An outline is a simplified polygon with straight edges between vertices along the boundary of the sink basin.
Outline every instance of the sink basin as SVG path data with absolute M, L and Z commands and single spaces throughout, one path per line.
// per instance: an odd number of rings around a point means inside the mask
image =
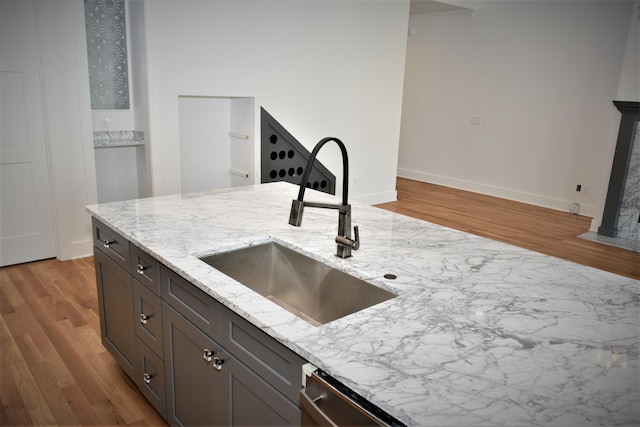
M 378 287 L 274 242 L 270 242 L 200 258 L 201 260 L 313 325 L 318 326 L 343 317 L 392 298 L 396 295 Z

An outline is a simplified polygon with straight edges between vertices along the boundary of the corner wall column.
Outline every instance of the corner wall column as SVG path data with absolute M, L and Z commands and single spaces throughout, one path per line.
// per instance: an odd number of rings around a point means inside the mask
M 617 230 L 619 214 L 624 194 L 624 190 L 633 146 L 633 141 L 640 116 L 640 102 L 613 101 L 614 104 L 622 114 L 616 146 L 602 221 L 601 225 L 598 229 L 598 234 L 610 237 L 617 237 Z

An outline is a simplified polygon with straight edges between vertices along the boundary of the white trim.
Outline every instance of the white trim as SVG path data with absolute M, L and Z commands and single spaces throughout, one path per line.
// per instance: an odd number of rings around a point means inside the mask
M 542 195 L 524 192 L 512 189 L 453 178 L 413 170 L 398 168 L 398 176 L 401 177 L 473 192 L 502 198 L 519 202 L 566 212 L 570 210 L 573 200 L 563 200 Z M 595 217 L 596 206 L 588 204 L 581 203 L 579 214 L 590 217 Z
M 383 203 L 392 202 L 397 200 L 397 191 L 389 191 L 391 192 L 374 193 L 362 195 L 355 196 L 351 197 L 351 200 L 356 201 L 370 205 L 373 205 Z

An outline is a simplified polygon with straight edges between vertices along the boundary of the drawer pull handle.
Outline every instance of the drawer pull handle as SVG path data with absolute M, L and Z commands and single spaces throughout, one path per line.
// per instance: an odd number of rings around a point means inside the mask
M 141 313 L 140 316 L 140 322 L 142 325 L 146 325 L 147 324 L 147 320 L 151 318 L 152 317 L 151 315 L 147 315 L 143 313 Z
M 218 358 L 219 357 L 214 357 L 213 360 L 213 366 L 217 371 L 221 371 L 222 370 L 222 366 L 224 363 L 224 359 Z
M 103 240 L 102 241 L 103 245 L 105 248 L 109 248 L 111 244 L 113 244 L 117 242 L 114 240 L 112 241 L 105 239 Z
M 208 363 L 212 361 L 213 359 L 214 352 L 210 350 L 205 348 L 203 354 L 203 359 Z
M 151 379 L 155 376 L 147 373 L 144 373 L 143 376 L 143 380 L 146 384 L 150 384 L 151 383 Z
M 149 268 L 148 267 L 141 264 L 137 264 L 136 266 L 136 270 L 138 274 L 143 275 L 145 270 Z

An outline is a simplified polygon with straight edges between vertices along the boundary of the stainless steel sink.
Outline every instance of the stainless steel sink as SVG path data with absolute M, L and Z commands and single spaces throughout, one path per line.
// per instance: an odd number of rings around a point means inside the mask
M 274 242 L 270 242 L 201 258 L 201 260 L 253 290 L 278 304 L 287 310 L 315 326 L 321 325 L 387 300 L 397 296 L 392 293 Z

